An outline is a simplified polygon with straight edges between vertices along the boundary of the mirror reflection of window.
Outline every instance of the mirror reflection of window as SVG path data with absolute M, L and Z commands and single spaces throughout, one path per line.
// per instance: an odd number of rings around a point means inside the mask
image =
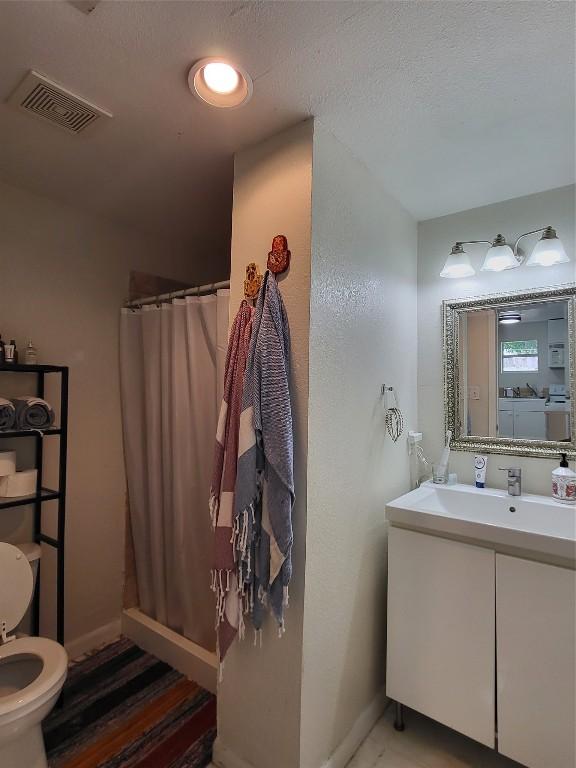
M 522 371 L 525 372 L 537 372 L 539 369 L 538 342 L 537 338 L 532 340 L 512 341 L 501 341 L 501 364 L 500 369 L 502 373 Z

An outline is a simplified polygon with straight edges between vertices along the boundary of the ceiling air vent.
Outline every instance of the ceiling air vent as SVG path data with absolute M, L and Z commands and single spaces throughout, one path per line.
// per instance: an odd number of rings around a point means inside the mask
M 48 121 L 64 129 L 69 133 L 78 134 L 83 132 L 104 118 L 111 118 L 112 114 L 90 103 L 36 72 L 31 70 L 8 100 L 8 102 L 24 111 Z

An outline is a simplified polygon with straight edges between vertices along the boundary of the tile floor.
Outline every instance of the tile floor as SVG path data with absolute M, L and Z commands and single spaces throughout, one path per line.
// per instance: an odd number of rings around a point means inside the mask
M 468 738 L 417 713 L 410 710 L 405 710 L 406 731 L 398 732 L 393 728 L 393 707 L 389 706 L 383 716 L 373 729 L 346 768 L 521 768 L 519 763 L 506 758 Z
M 405 710 L 406 729 L 402 732 L 395 731 L 393 727 L 393 706 L 389 707 L 348 764 L 347 768 L 524 768 L 519 763 L 504 757 L 492 750 L 474 741 L 411 710 Z M 216 767 L 212 763 L 209 768 Z

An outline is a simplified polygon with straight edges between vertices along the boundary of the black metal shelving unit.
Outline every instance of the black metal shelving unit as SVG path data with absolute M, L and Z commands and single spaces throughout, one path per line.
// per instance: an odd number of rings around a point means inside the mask
M 0 430 L 0 439 L 27 438 L 35 441 L 35 467 L 38 471 L 36 493 L 32 496 L 6 498 L 0 501 L 0 510 L 20 506 L 34 506 L 34 538 L 37 543 L 43 543 L 54 548 L 57 556 L 57 578 L 56 621 L 57 641 L 63 645 L 64 639 L 65 604 L 64 599 L 66 498 L 68 402 L 69 368 L 64 366 L 41 365 L 1 364 L 0 373 L 17 373 L 36 374 L 36 396 L 44 399 L 45 389 L 45 378 L 47 374 L 60 375 L 60 425 L 44 430 Z M 59 436 L 59 452 L 58 489 L 44 488 L 43 477 L 44 439 L 49 436 Z M 57 533 L 56 538 L 44 534 L 42 528 L 42 505 L 48 501 L 57 501 Z M 36 589 L 33 600 L 33 632 L 36 636 L 39 632 L 40 612 L 40 573 L 41 567 L 39 562 L 39 568 Z

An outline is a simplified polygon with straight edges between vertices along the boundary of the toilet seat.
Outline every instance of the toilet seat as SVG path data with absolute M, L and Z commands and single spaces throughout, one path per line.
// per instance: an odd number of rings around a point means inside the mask
M 25 637 L 0 645 L 0 666 L 4 662 L 18 656 L 32 656 L 38 658 L 43 664 L 41 672 L 31 683 L 19 691 L 5 696 L 0 695 L 0 721 L 6 723 L 19 718 L 29 709 L 37 708 L 54 695 L 62 685 L 67 673 L 68 656 L 63 646 L 47 638 L 31 637 Z

